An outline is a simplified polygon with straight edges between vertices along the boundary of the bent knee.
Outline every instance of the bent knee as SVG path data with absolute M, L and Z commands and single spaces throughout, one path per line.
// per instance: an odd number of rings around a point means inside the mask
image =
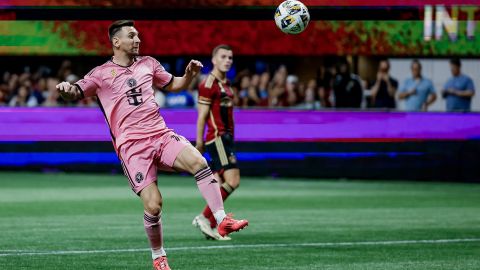
M 235 179 L 231 179 L 228 181 L 226 181 L 229 186 L 233 189 L 235 190 L 235 189 L 239 188 L 240 184 L 240 178 L 235 178 L 237 179 L 233 178 Z
M 158 216 L 161 213 L 163 204 L 163 201 L 160 197 L 160 199 L 149 202 L 146 204 L 145 205 L 145 210 L 150 214 L 154 216 Z
M 191 173 L 194 174 L 200 170 L 207 167 L 209 165 L 204 157 L 200 155 L 196 155 L 191 165 L 192 169 Z
M 240 174 L 238 173 L 231 173 L 227 175 L 224 174 L 224 178 L 226 183 L 234 189 L 236 189 L 239 187 L 240 183 Z

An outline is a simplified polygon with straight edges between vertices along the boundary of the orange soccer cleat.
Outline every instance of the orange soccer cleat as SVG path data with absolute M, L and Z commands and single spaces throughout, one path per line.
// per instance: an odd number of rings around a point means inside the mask
M 154 260 L 153 263 L 154 270 L 171 270 L 171 269 L 168 264 L 166 255 L 161 257 L 159 257 Z
M 223 220 L 218 226 L 217 229 L 219 234 L 223 237 L 233 232 L 236 232 L 241 230 L 248 226 L 248 220 L 237 220 L 233 219 L 233 216 L 230 212 Z

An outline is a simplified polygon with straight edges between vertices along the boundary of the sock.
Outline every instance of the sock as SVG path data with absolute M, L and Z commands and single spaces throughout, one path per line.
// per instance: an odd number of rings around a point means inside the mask
M 214 177 L 209 167 L 200 170 L 195 174 L 195 178 L 197 182 L 197 185 L 202 195 L 206 201 L 208 206 L 212 211 L 213 213 L 217 213 L 218 218 L 221 218 L 220 221 L 225 217 L 225 215 L 222 196 L 220 190 L 218 182 Z
M 213 215 L 215 218 L 217 224 L 220 224 L 226 216 L 226 214 L 224 210 L 219 210 L 215 212 L 214 211 Z
M 225 182 L 221 185 L 220 190 L 223 200 L 224 202 L 235 189 L 228 184 L 228 183 Z M 210 222 L 211 228 L 215 228 L 217 224 L 216 220 L 212 212 L 208 206 L 208 205 L 204 208 L 203 214 Z
M 149 240 L 152 251 L 152 260 L 162 256 L 166 256 L 166 252 L 163 248 L 163 236 L 161 218 L 161 212 L 158 216 L 154 216 L 145 211 L 144 214 L 144 225 L 147 236 Z
M 152 259 L 155 260 L 157 258 L 161 257 L 166 256 L 166 253 L 163 247 L 159 248 L 161 249 L 152 249 Z

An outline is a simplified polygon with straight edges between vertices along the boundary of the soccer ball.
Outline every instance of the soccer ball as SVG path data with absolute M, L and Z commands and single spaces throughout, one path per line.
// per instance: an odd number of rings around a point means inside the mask
M 275 14 L 275 21 L 277 26 L 282 32 L 290 34 L 298 34 L 304 31 L 308 24 L 310 20 L 310 16 L 307 8 L 302 2 L 294 0 L 288 0 L 281 3 L 277 8 Z

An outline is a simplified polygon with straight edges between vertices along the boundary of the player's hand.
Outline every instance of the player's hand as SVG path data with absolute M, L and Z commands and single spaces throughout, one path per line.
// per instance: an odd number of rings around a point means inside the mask
M 188 76 L 195 77 L 200 71 L 203 66 L 203 65 L 200 61 L 196 60 L 191 60 L 187 66 L 185 72 Z
M 196 144 L 195 148 L 202 154 L 205 152 L 205 147 L 204 142 L 201 142 L 197 141 Z
M 58 84 L 57 83 L 56 87 L 62 97 L 63 98 L 68 101 L 71 100 L 77 99 L 78 97 L 78 88 L 74 85 L 72 85 L 68 82 L 63 82 Z

